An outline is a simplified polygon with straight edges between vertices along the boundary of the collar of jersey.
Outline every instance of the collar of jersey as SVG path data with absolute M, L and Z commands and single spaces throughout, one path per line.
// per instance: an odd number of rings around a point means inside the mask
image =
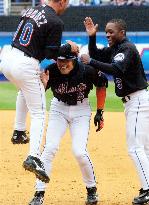
M 122 44 L 129 41 L 127 37 L 126 36 L 123 40 L 118 43 L 114 45 L 113 44 L 113 48 L 117 48 Z

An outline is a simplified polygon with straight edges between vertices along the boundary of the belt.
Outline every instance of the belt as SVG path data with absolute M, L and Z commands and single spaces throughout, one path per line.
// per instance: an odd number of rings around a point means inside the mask
M 122 97 L 121 99 L 123 103 L 125 103 L 129 101 L 131 99 L 130 96 L 124 96 L 126 97 Z
M 147 89 L 141 89 L 143 90 L 139 90 L 135 92 L 130 94 L 130 95 L 125 96 L 121 98 L 122 102 L 125 103 L 134 98 L 138 96 L 140 96 L 141 93 L 145 91 L 145 92 L 149 90 Z
M 24 56 L 32 58 L 30 57 L 33 57 L 27 54 L 28 53 L 23 52 L 24 54 Z

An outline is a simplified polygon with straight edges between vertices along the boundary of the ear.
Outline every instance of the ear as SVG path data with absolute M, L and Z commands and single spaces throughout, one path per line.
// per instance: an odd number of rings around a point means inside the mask
M 59 3 L 59 4 L 62 8 L 64 0 L 60 0 Z
M 121 30 L 120 32 L 122 36 L 125 36 L 125 30 Z

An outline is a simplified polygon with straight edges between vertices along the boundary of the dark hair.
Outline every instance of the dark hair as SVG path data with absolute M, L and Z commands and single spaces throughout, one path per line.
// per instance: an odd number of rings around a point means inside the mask
M 108 23 L 113 23 L 117 24 L 120 30 L 124 30 L 125 31 L 125 35 L 126 35 L 127 27 L 126 22 L 122 19 L 110 19 L 112 20 L 108 21 Z

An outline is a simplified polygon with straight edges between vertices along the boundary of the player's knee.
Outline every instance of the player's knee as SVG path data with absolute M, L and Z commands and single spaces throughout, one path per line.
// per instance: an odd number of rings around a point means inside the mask
M 31 115 L 31 118 L 38 119 L 45 119 L 46 110 L 44 109 L 38 110 L 40 109 L 36 110 L 32 110 L 30 111 Z
M 44 151 L 43 152 L 45 156 L 46 154 L 47 158 L 54 158 L 56 154 L 56 153 L 58 150 L 58 145 L 57 144 L 47 143 L 44 147 Z
M 87 155 L 86 151 L 81 150 L 73 149 L 73 153 L 76 159 L 79 163 L 80 164 L 85 164 L 86 162 Z

